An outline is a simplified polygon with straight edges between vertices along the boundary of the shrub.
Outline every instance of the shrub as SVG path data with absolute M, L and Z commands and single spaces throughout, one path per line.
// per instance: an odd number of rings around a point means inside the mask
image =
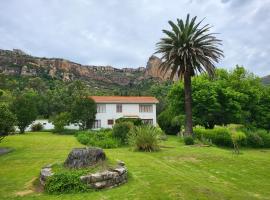
M 35 123 L 37 124 L 32 124 L 31 127 L 31 131 L 41 131 L 43 129 L 43 125 L 40 123 Z
M 231 135 L 228 129 L 224 127 L 219 127 L 212 129 L 206 129 L 201 127 L 198 127 L 194 128 L 195 137 L 202 141 L 203 140 L 208 140 L 215 144 L 219 146 L 225 146 L 232 147 L 233 145 Z
M 123 118 L 118 118 L 116 121 L 116 123 L 130 122 L 134 124 L 135 126 L 139 126 L 143 124 L 141 119 L 139 118 L 125 118 L 121 117 Z
M 159 149 L 158 142 L 158 137 L 160 133 L 160 131 L 156 128 L 152 126 L 134 126 L 130 131 L 128 135 L 128 142 L 135 150 L 144 151 L 149 151 L 147 152 L 155 151 Z
M 168 110 L 166 110 L 161 113 L 160 114 L 157 119 L 159 125 L 164 132 L 169 135 L 175 135 L 181 131 L 182 122 L 183 116 L 179 116 L 173 117 L 174 115 Z
M 112 133 L 113 137 L 117 138 L 122 144 L 125 144 L 127 141 L 127 137 L 128 133 L 130 130 L 134 125 L 130 122 L 123 122 L 119 123 L 116 123 L 113 127 Z
M 185 145 L 193 145 L 194 144 L 194 140 L 193 137 L 189 136 L 185 136 L 187 137 L 184 137 L 184 141 Z
M 8 106 L 4 105 L 0 105 L 0 142 L 8 135 L 14 131 L 14 126 L 16 123 L 16 117 L 8 108 Z
M 111 130 L 106 130 L 102 129 L 98 131 L 81 131 L 77 133 L 77 140 L 82 144 L 90 146 L 94 146 L 104 148 L 116 148 L 120 146 L 120 141 L 115 138 L 112 137 L 112 135 Z
M 54 131 L 59 133 L 60 132 L 64 131 L 64 126 L 68 125 L 70 121 L 71 116 L 70 113 L 66 112 L 63 112 L 53 117 L 51 120 L 54 126 Z
M 81 172 L 71 171 L 69 172 L 63 172 L 55 173 L 53 176 L 49 177 L 45 185 L 45 188 L 44 188 L 47 193 L 54 194 L 68 193 L 79 192 L 83 192 L 87 190 L 87 185 L 83 184 L 80 179 L 80 177 L 82 174 Z
M 261 129 L 260 128 L 257 132 L 257 133 L 261 138 L 263 141 L 263 147 L 268 148 L 270 148 L 270 133 L 265 130 Z
M 253 147 L 256 148 L 263 147 L 264 143 L 262 139 L 257 133 L 252 133 L 248 132 L 246 133 L 247 139 L 247 146 Z
M 232 145 L 232 139 L 230 133 L 228 129 L 224 127 L 219 127 L 211 130 L 213 135 L 213 139 L 212 140 L 216 145 L 221 146 L 226 146 L 231 147 Z

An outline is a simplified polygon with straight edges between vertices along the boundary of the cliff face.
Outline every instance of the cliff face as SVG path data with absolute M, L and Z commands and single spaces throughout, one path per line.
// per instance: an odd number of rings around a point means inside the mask
M 151 78 L 155 79 L 159 81 L 167 80 L 169 78 L 168 74 L 161 73 L 158 68 L 161 62 L 161 61 L 158 57 L 152 56 L 150 57 L 146 67 L 132 68 L 128 68 L 118 69 L 111 66 L 101 66 L 83 65 L 69 61 L 64 59 L 54 58 L 46 58 L 34 57 L 26 54 L 20 50 L 17 49 L 12 51 L 6 50 L 0 50 L 0 74 L 12 75 L 29 76 L 37 76 L 53 78 L 60 79 L 64 81 L 70 81 L 79 79 L 84 80 L 88 82 L 95 81 L 101 81 L 105 83 L 111 83 L 121 85 L 135 84 L 141 80 Z

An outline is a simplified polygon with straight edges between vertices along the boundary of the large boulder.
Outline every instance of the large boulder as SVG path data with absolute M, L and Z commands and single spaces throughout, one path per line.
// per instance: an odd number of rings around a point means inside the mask
M 106 156 L 104 152 L 101 148 L 89 147 L 85 148 L 74 148 L 69 154 L 64 164 L 66 167 L 71 168 L 82 168 L 91 166 L 97 163 L 97 162 L 105 160 Z

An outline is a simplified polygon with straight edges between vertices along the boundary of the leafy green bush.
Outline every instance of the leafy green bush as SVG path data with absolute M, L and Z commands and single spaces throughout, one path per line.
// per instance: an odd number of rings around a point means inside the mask
M 134 126 L 133 123 L 129 122 L 122 122 L 120 123 L 116 123 L 113 127 L 112 133 L 113 137 L 117 138 L 122 144 L 128 143 L 127 142 L 127 137 L 128 133 L 133 126 Z
M 203 139 L 206 140 L 213 141 L 211 142 L 219 146 L 225 146 L 232 147 L 233 145 L 233 144 L 230 132 L 226 127 L 217 127 L 213 129 L 206 129 L 201 127 L 198 127 L 194 128 L 195 137 L 202 141 Z
M 54 126 L 54 132 L 58 132 L 57 133 L 64 131 L 64 126 L 68 125 L 70 121 L 71 116 L 70 113 L 66 112 L 63 112 L 53 117 L 52 118 L 51 120 Z
M 16 123 L 16 116 L 9 110 L 7 105 L 3 104 L 0 104 L 0 142 L 7 136 L 13 132 L 14 131 L 14 127 Z
M 184 141 L 185 145 L 193 145 L 194 144 L 194 140 L 193 137 L 189 136 L 185 136 L 187 137 L 184 137 Z
M 121 117 L 123 118 L 118 118 L 116 121 L 117 125 L 118 123 L 129 122 L 130 122 L 134 124 L 135 126 L 139 126 L 143 124 L 141 119 L 139 118 L 125 118 Z
M 134 126 L 130 131 L 128 135 L 128 142 L 135 150 L 144 151 L 149 151 L 147 152 L 155 151 L 159 149 L 158 142 L 158 136 L 160 135 L 160 131 L 156 128 L 152 126 Z
M 31 127 L 31 131 L 41 131 L 43 129 L 43 125 L 40 123 L 35 123 L 37 124 L 32 124 Z
M 231 147 L 232 145 L 232 140 L 231 135 L 228 129 L 224 127 L 217 127 L 219 128 L 215 128 L 211 130 L 213 135 L 213 139 L 212 140 L 216 145 L 221 146 L 226 146 Z
M 52 194 L 72 193 L 77 192 L 83 192 L 88 190 L 87 185 L 82 183 L 79 176 L 84 175 L 80 172 L 75 171 L 71 171 L 69 172 L 63 172 L 55 173 L 53 176 L 49 177 L 47 181 L 46 180 L 45 188 L 44 188 L 47 193 Z
M 247 132 L 246 134 L 247 138 L 247 146 L 249 146 L 255 148 L 259 148 L 264 146 L 264 143 L 262 138 L 256 133 Z
M 263 147 L 268 148 L 270 148 L 270 133 L 265 130 L 261 129 L 260 128 L 257 132 L 257 134 L 262 138 L 264 145 L 263 143 Z
M 82 144 L 90 146 L 94 146 L 104 148 L 116 148 L 120 146 L 120 144 L 119 140 L 113 137 L 111 131 L 112 130 L 108 130 L 102 129 L 98 131 L 82 131 L 78 132 L 76 136 L 78 141 Z
M 169 135 L 175 135 L 179 132 L 181 131 L 182 121 L 183 117 L 182 116 L 178 116 L 174 117 L 174 116 L 171 112 L 171 111 L 167 109 L 161 113 L 160 114 L 157 119 L 159 125 L 164 132 Z

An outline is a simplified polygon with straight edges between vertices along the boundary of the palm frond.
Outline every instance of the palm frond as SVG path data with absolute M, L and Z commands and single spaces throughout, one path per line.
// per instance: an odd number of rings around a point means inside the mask
M 177 19 L 177 23 L 170 21 L 168 22 L 172 30 L 162 30 L 165 35 L 156 45 L 156 53 L 161 54 L 162 63 L 159 70 L 165 73 L 170 72 L 170 78 L 172 79 L 176 76 L 182 79 L 185 73 L 189 72 L 191 76 L 204 72 L 208 73 L 210 76 L 214 76 L 215 72 L 215 64 L 218 63 L 221 57 L 224 57 L 223 51 L 218 47 L 222 45 L 222 41 L 216 37 L 217 33 L 210 33 L 211 26 L 208 24 L 201 26 L 204 19 L 196 23 L 197 17 L 190 18 L 189 13 L 186 18 L 185 22 L 181 19 Z

